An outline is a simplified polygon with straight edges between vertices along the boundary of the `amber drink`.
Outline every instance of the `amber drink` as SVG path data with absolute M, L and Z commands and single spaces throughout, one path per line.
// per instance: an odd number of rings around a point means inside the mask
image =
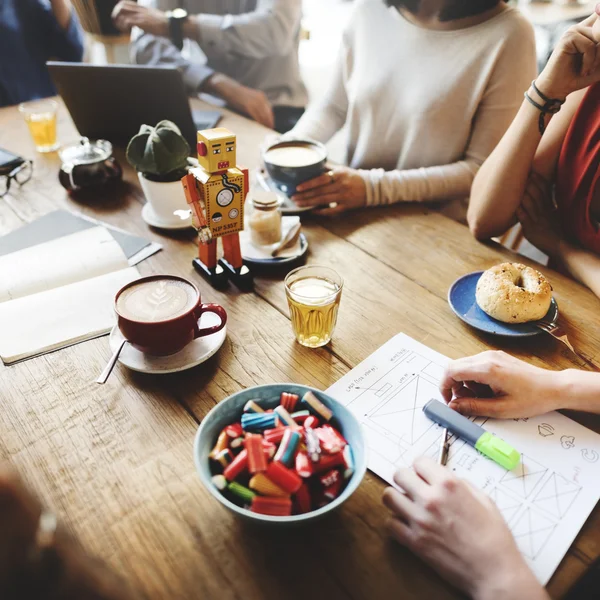
M 19 104 L 19 110 L 23 116 L 28 126 L 37 151 L 42 153 L 51 152 L 57 150 L 59 146 L 57 139 L 57 103 L 53 100 L 42 100 Z
M 331 339 L 336 324 L 343 284 L 342 278 L 331 268 L 317 266 L 305 266 L 290 272 L 286 278 L 285 284 L 292 325 L 297 341 L 304 346 L 315 348 L 326 345 Z

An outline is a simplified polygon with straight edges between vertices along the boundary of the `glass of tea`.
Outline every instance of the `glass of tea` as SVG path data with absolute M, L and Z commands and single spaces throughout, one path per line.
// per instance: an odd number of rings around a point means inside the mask
M 23 103 L 19 105 L 19 111 L 23 116 L 28 126 L 37 151 L 43 153 L 56 151 L 59 147 L 57 140 L 56 124 L 57 122 L 57 102 L 53 100 L 49 99 Z
M 316 348 L 326 345 L 331 339 L 336 323 L 343 285 L 343 281 L 340 275 L 330 268 L 321 266 L 303 266 L 290 272 L 285 279 L 285 286 L 292 325 L 297 341 L 302 345 L 312 348 Z

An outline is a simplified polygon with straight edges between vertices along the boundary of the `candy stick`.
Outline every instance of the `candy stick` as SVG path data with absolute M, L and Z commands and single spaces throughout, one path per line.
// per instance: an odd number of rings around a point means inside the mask
M 263 439 L 261 435 L 253 434 L 247 434 L 244 443 L 244 445 L 248 455 L 248 471 L 253 474 L 265 471 L 267 467 L 267 458 L 265 454 L 265 450 L 263 447 Z
M 277 415 L 273 413 L 271 414 L 256 414 L 244 413 L 241 418 L 241 423 L 245 432 L 261 432 L 267 429 L 274 429 L 277 423 Z
M 280 445 L 273 459 L 280 462 L 289 468 L 294 462 L 297 450 L 302 436 L 296 431 L 287 428 Z
M 341 478 L 325 488 L 324 493 L 324 497 L 330 501 L 336 499 L 340 493 L 342 483 Z
M 298 424 L 302 425 L 306 420 L 308 418 L 312 416 L 308 410 L 303 410 L 292 413 L 291 414 L 292 419 Z
M 265 411 L 253 400 L 249 400 L 245 405 L 243 411 L 245 413 L 262 413 Z
M 345 468 L 343 474 L 345 480 L 351 478 L 354 473 L 355 469 L 355 463 L 354 454 L 350 445 L 348 444 L 344 447 L 343 454 L 344 464 Z
M 210 459 L 215 459 L 216 455 L 220 452 L 228 447 L 229 438 L 227 434 L 224 429 L 219 435 L 216 443 L 209 455 Z
M 319 480 L 322 486 L 326 488 L 331 486 L 337 482 L 342 480 L 339 471 L 334 469 L 328 471 L 319 477 Z
M 288 411 L 282 406 L 278 406 L 273 410 L 277 415 L 279 419 L 284 425 L 291 426 L 295 426 L 296 423 Z
M 225 431 L 230 438 L 234 439 L 243 436 L 243 431 L 241 423 L 233 423 L 235 424 L 228 425 L 225 429 Z
M 307 452 L 298 452 L 296 456 L 295 463 L 295 470 L 298 475 L 303 478 L 310 478 L 314 474 L 313 463 L 309 458 Z
M 289 412 L 293 412 L 299 399 L 299 396 L 291 393 L 283 392 L 280 399 L 280 404 Z
M 304 422 L 303 424 L 305 428 L 312 428 L 312 429 L 316 428 L 320 425 L 320 421 L 319 420 L 316 416 L 312 415 L 310 415 Z
M 216 475 L 211 478 L 213 484 L 218 490 L 223 491 L 227 488 L 228 484 L 227 479 L 222 475 Z
M 271 462 L 266 471 L 267 477 L 280 488 L 291 494 L 295 494 L 302 484 L 301 478 L 293 471 L 278 462 Z
M 321 427 L 314 430 L 320 441 L 322 449 L 329 454 L 334 454 L 341 451 L 347 444 L 346 440 L 334 428 L 327 424 L 326 424 Z
M 257 513 L 274 516 L 287 516 L 291 515 L 292 505 L 291 499 L 287 498 L 279 498 L 255 496 L 252 501 L 251 507 L 250 511 Z
M 234 460 L 234 456 L 230 449 L 226 448 L 220 452 L 215 456 L 214 461 L 221 465 L 224 469 L 228 467 Z
M 333 412 L 327 407 L 316 397 L 314 393 L 309 391 L 304 396 L 302 400 L 303 403 L 306 404 L 311 412 L 315 413 L 326 421 L 328 421 L 333 417 Z
M 236 482 L 232 482 L 227 485 L 227 490 L 244 502 L 246 504 L 251 503 L 256 496 L 256 494 L 246 487 Z
M 305 441 L 307 449 L 307 453 L 313 462 L 318 462 L 320 458 L 321 452 L 320 441 L 314 430 L 310 428 L 305 428 Z
M 277 448 L 275 444 L 263 439 L 262 443 L 265 454 L 267 458 L 267 460 L 272 460 L 276 452 Z
M 223 474 L 227 479 L 228 481 L 232 481 L 238 477 L 242 473 L 247 470 L 248 462 L 248 452 L 244 449 L 236 457 L 232 463 L 224 470 Z
M 322 473 L 336 467 L 344 467 L 345 465 L 343 454 L 343 452 L 339 452 L 339 453 L 331 455 L 322 455 L 320 461 L 312 464 L 314 473 Z
M 239 437 L 235 439 L 233 439 L 230 443 L 230 447 L 233 449 L 238 449 L 242 447 L 243 447 L 244 442 L 244 438 L 243 437 Z
M 259 473 L 250 478 L 249 487 L 256 492 L 265 496 L 289 498 L 289 494 L 271 481 L 264 473 Z
M 307 484 L 303 483 L 294 497 L 295 511 L 299 514 L 310 512 L 311 508 L 311 498 L 309 489 Z
M 269 429 L 264 431 L 264 439 L 274 444 L 280 443 L 287 429 L 285 426 L 281 428 L 273 429 Z

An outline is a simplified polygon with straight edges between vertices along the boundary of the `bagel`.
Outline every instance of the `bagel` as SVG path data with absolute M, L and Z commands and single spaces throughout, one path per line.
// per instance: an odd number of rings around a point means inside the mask
M 538 320 L 543 318 L 549 310 L 552 298 L 552 288 L 549 282 L 543 274 L 532 268 L 519 263 L 502 263 L 491 268 L 484 272 L 478 282 L 476 289 L 476 301 L 479 307 L 487 314 L 493 318 L 506 323 L 524 323 Z

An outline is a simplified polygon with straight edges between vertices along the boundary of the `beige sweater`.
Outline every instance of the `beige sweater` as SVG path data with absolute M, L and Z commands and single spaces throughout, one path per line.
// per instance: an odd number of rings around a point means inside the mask
M 418 27 L 406 20 L 396 9 L 387 7 L 382 0 L 358 0 L 343 39 L 341 50 L 328 92 L 322 100 L 312 105 L 290 134 L 326 142 L 346 124 L 347 165 L 360 170 L 367 185 L 367 205 L 468 197 L 473 179 L 479 167 L 500 140 L 519 108 L 525 91 L 536 74 L 535 40 L 531 24 L 515 9 L 509 8 L 484 23 L 458 31 L 435 31 Z

